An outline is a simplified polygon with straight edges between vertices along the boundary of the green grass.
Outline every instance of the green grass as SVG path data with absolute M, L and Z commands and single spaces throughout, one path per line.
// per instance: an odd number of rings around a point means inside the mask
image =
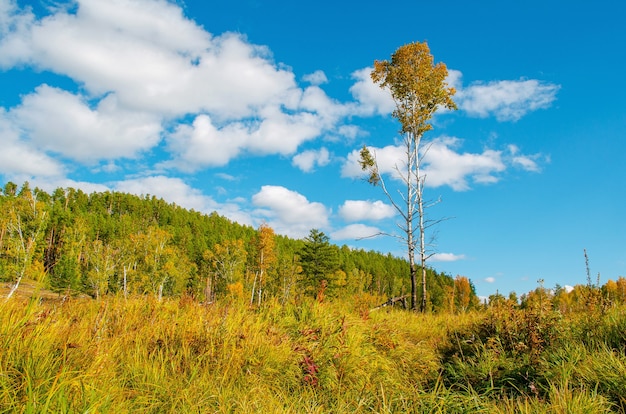
M 368 312 L 363 297 L 350 302 L 306 303 L 285 305 L 269 302 L 254 310 L 235 301 L 204 306 L 187 299 L 157 301 L 149 297 L 122 298 L 109 297 L 102 300 L 72 299 L 64 301 L 11 300 L 0 304 L 0 413 L 299 413 L 519 413 L 624 412 L 626 389 L 626 344 L 622 329 L 626 322 L 623 308 L 596 315 L 592 333 L 588 316 L 565 318 L 550 314 L 533 314 L 514 309 L 462 315 L 412 314 L 403 310 L 387 309 Z M 535 341 L 524 347 L 519 342 Z

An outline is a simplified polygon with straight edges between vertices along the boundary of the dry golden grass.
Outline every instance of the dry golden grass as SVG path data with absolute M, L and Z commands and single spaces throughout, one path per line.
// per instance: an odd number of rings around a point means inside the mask
M 591 352 L 578 355 L 586 368 L 555 363 L 576 356 L 575 350 L 563 349 L 559 358 L 548 353 L 540 363 L 546 368 L 546 382 L 541 394 L 525 393 L 514 395 L 475 391 L 471 383 L 447 384 L 441 351 L 452 342 L 451 332 L 466 332 L 482 325 L 486 316 L 480 313 L 456 315 L 421 315 L 393 309 L 368 312 L 361 297 L 349 302 L 306 302 L 284 306 L 271 301 L 258 308 L 250 308 L 236 300 L 204 306 L 187 298 L 158 301 L 151 297 L 108 297 L 98 301 L 74 299 L 46 301 L 27 300 L 23 294 L 0 305 L 0 412 L 181 413 L 263 412 L 272 413 L 337 413 L 474 412 L 497 413 L 569 412 L 580 407 L 585 413 L 617 408 L 609 400 L 625 383 L 613 374 L 610 380 L 602 378 L 602 366 Z M 472 369 L 471 361 L 459 359 L 457 368 L 465 373 Z M 623 353 L 613 355 L 612 365 L 619 366 L 625 362 Z M 595 375 L 599 387 L 587 381 Z M 603 385 L 611 388 L 601 394 Z

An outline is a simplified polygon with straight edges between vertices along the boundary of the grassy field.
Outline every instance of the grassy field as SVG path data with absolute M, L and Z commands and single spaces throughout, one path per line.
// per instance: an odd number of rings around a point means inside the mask
M 589 413 L 626 412 L 626 308 L 615 308 L 567 316 L 545 309 L 518 309 L 504 305 L 474 314 L 416 314 L 389 308 L 370 311 L 378 299 L 364 295 L 347 302 L 307 302 L 285 305 L 267 303 L 254 309 L 235 299 L 205 306 L 186 298 L 157 301 L 150 297 L 108 297 L 98 301 L 84 298 L 65 299 L 44 294 L 45 301 L 22 295 L 0 303 L 0 412 L 5 413 L 452 413 Z

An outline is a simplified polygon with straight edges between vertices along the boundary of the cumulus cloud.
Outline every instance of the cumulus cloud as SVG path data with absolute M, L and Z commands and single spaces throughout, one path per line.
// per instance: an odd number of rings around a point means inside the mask
M 0 152 L 0 174 L 16 177 L 24 177 L 19 181 L 27 180 L 30 176 L 47 177 L 53 177 L 58 176 L 64 173 L 64 169 L 61 164 L 56 161 L 30 143 L 26 141 L 21 140 L 21 132 L 9 118 L 9 116 L 4 109 L 0 107 L 0 147 L 3 149 Z
M 308 150 L 298 154 L 294 156 L 292 160 L 292 164 L 297 167 L 304 172 L 312 172 L 316 166 L 322 167 L 327 165 L 330 161 L 330 154 L 328 150 L 323 146 L 320 150 Z
M 499 121 L 516 121 L 530 112 L 547 108 L 552 104 L 560 87 L 557 85 L 533 79 L 507 80 L 488 82 L 475 82 L 466 87 L 461 86 L 461 73 L 455 70 L 449 80 L 458 89 L 455 97 L 458 107 L 469 115 L 474 117 L 485 118 L 492 115 Z
M 330 233 L 331 239 L 336 240 L 361 239 L 374 237 L 380 235 L 381 230 L 376 227 L 364 225 L 365 224 L 351 224 L 339 230 Z
M 218 127 L 210 116 L 205 114 L 198 115 L 191 125 L 181 124 L 166 138 L 168 148 L 173 155 L 173 159 L 161 165 L 165 167 L 174 167 L 184 171 L 191 172 L 208 167 L 223 166 L 229 163 L 232 159 L 244 154 L 264 155 L 271 154 L 288 155 L 294 153 L 301 144 L 318 136 L 321 132 L 321 125 L 316 115 L 309 113 L 286 114 L 275 108 L 267 108 L 264 112 L 266 116 L 261 120 L 250 122 L 234 122 Z
M 531 112 L 549 107 L 555 100 L 560 86 L 554 84 L 533 79 L 505 80 L 488 82 L 476 81 L 467 86 L 463 86 L 461 71 L 449 69 L 446 83 L 457 90 L 454 99 L 459 109 L 470 116 L 482 118 L 493 116 L 499 121 L 516 121 Z M 356 112 L 362 115 L 388 115 L 395 109 L 395 105 L 389 92 L 381 88 L 371 80 L 370 74 L 373 68 L 369 67 L 354 71 L 351 76 L 356 80 L 350 91 L 359 104 Z M 450 111 L 443 110 L 439 113 L 445 113 Z
M 19 9 L 17 3 L 11 0 L 0 1 L 0 68 L 8 68 L 12 66 L 17 62 L 24 62 L 28 60 L 32 53 L 29 42 L 28 34 L 35 20 L 35 16 L 31 12 L 30 8 Z
M 37 17 L 28 8 L 20 9 L 14 1 L 3 1 L 0 10 L 0 68 L 28 67 L 52 72 L 72 79 L 76 86 L 72 91 L 44 85 L 25 95 L 21 105 L 12 109 L 15 127 L 24 131 L 31 142 L 44 150 L 83 163 L 134 157 L 157 146 L 164 136 L 172 159 L 160 166 L 190 172 L 209 167 L 222 166 L 242 155 L 294 154 L 302 144 L 329 133 L 352 139 L 360 133 L 359 128 L 342 122 L 352 116 L 388 115 L 395 107 L 389 93 L 372 82 L 369 67 L 352 72 L 354 83 L 350 90 L 355 102 L 342 103 L 332 99 L 318 86 L 329 81 L 323 71 L 318 70 L 302 77 L 311 86 L 300 88 L 292 71 L 274 61 L 268 47 L 251 44 L 242 34 L 226 33 L 215 36 L 184 15 L 182 8 L 172 2 L 147 0 L 78 0 L 75 5 L 53 8 L 47 16 Z M 501 119 L 517 119 L 528 111 L 548 106 L 558 87 L 532 80 L 474 83 L 463 90 L 460 72 L 450 70 L 448 81 L 459 89 L 460 106 L 474 116 L 494 114 Z M 312 168 L 310 153 L 294 159 L 301 168 Z M 532 158 L 520 156 L 514 160 L 522 168 L 533 169 Z M 13 150 L 18 152 L 25 138 L 21 136 Z
M 24 97 L 21 105 L 11 111 L 20 126 L 27 132 L 31 140 L 41 148 L 58 153 L 75 160 L 89 162 L 100 159 L 109 159 L 122 157 L 133 158 L 139 151 L 149 149 L 160 141 L 161 121 L 153 115 L 146 113 L 120 110 L 115 94 L 110 95 L 100 101 L 96 109 L 91 109 L 83 98 L 63 90 L 45 85 L 41 85 L 31 94 Z
M 154 148 L 165 135 L 173 160 L 161 166 L 180 168 L 187 171 L 224 165 L 234 158 L 246 153 L 257 155 L 277 154 L 288 155 L 295 153 L 302 143 L 316 138 L 330 131 L 355 134 L 347 125 L 337 125 L 351 112 L 351 106 L 332 100 L 317 86 L 328 81 L 321 70 L 304 77 L 312 85 L 303 89 L 296 84 L 294 73 L 274 62 L 268 47 L 250 44 L 243 35 L 231 33 L 214 36 L 183 15 L 182 8 L 165 1 L 131 0 L 113 0 L 109 1 L 79 0 L 76 8 L 55 8 L 49 15 L 37 18 L 26 9 L 20 10 L 14 2 L 3 2 L 0 47 L 0 65 L 5 68 L 29 66 L 67 76 L 80 87 L 78 92 L 43 85 L 26 96 L 15 117 L 38 144 L 45 144 L 43 148 L 81 162 L 120 157 L 132 157 L 142 150 Z
M 364 200 L 347 200 L 339 207 L 339 215 L 346 221 L 378 220 L 394 217 L 396 214 L 396 210 L 390 205 L 378 200 L 374 201 Z
M 458 92 L 463 87 L 462 84 L 462 72 L 458 70 L 450 69 L 448 69 L 448 75 L 446 79 L 446 83 L 451 87 L 456 88 L 454 89 Z M 456 100 L 457 96 L 455 93 L 455 98 Z
M 460 255 L 451 253 L 436 253 L 431 256 L 430 261 L 433 262 L 451 262 L 456 261 L 463 260 L 467 257 L 465 255 L 461 254 Z
M 318 70 L 314 72 L 303 76 L 303 80 L 310 83 L 314 85 L 319 85 L 324 84 L 328 82 L 328 80 L 325 74 L 322 70 Z
M 309 234 L 310 230 L 314 228 L 323 229 L 327 227 L 329 223 L 329 212 L 323 204 L 316 202 L 310 202 L 306 197 L 299 193 L 280 186 L 274 186 L 266 185 L 261 188 L 261 190 L 252 197 L 252 202 L 258 209 L 255 213 L 256 216 L 265 218 L 267 222 L 277 233 L 296 238 L 302 238 Z
M 390 145 L 381 148 L 373 147 L 369 147 L 378 164 L 380 174 L 390 174 L 392 177 L 397 175 L 396 167 L 401 169 L 406 162 L 405 150 L 400 146 Z M 342 177 L 353 178 L 362 178 L 368 174 L 363 171 L 359 163 L 361 147 L 349 153 L 341 169 L 341 173 Z
M 164 163 L 164 167 L 173 166 L 185 171 L 192 172 L 204 167 L 219 166 L 225 165 L 233 158 L 239 155 L 249 138 L 248 131 L 243 124 L 231 124 L 221 129 L 216 128 L 209 115 L 198 115 L 191 125 L 183 124 L 177 126 L 174 132 L 167 139 L 169 149 L 175 156 L 175 160 Z
M 18 39 L 27 44 L 28 56 L 6 54 L 3 63 L 7 65 L 29 64 L 71 77 L 94 96 L 116 91 L 122 105 L 130 108 L 148 110 L 166 115 L 178 115 L 205 110 L 227 117 L 249 116 L 259 106 L 271 100 L 277 100 L 295 86 L 293 73 L 280 69 L 270 60 L 267 48 L 248 44 L 242 36 L 229 33 L 214 38 L 192 21 L 184 17 L 180 8 L 168 2 L 116 0 L 106 1 L 80 0 L 75 14 L 58 8 L 55 13 L 10 34 L 0 44 L 0 52 Z
M 526 155 L 521 153 L 518 147 L 510 144 L 505 151 L 486 148 L 480 153 L 461 152 L 462 140 L 455 137 L 447 137 L 443 136 L 424 143 L 421 148 L 421 154 L 423 158 L 422 172 L 426 177 L 425 185 L 429 187 L 449 186 L 456 191 L 464 191 L 471 188 L 471 183 L 478 184 L 487 184 L 499 181 L 501 174 L 508 168 L 512 166 L 518 167 L 527 171 L 536 172 L 541 170 L 539 162 L 546 157 L 541 154 Z M 406 155 L 404 146 L 391 145 L 381 148 L 369 147 L 376 159 L 381 175 L 386 175 L 396 180 L 400 179 L 398 170 L 402 172 L 406 165 Z M 364 178 L 366 174 L 359 165 L 360 149 L 354 149 L 347 157 L 341 169 L 342 176 L 350 178 Z
M 495 283 L 496 279 L 493 277 L 486 277 L 484 280 L 485 282 L 490 283 Z
M 423 172 L 426 176 L 426 186 L 437 187 L 446 185 L 457 191 L 469 190 L 469 180 L 478 183 L 492 183 L 498 181 L 497 173 L 504 171 L 506 167 L 502 159 L 502 152 L 486 148 L 482 153 L 462 153 L 456 151 L 462 143 L 461 139 L 450 137 L 442 137 L 434 140 L 423 147 L 424 165 Z
M 422 172 L 426 177 L 425 185 L 429 187 L 449 186 L 456 191 L 464 191 L 470 189 L 472 184 L 487 184 L 497 182 L 504 171 L 513 164 L 530 171 L 537 171 L 539 167 L 534 160 L 540 157 L 539 154 L 531 156 L 521 154 L 518 150 L 513 153 L 510 147 L 505 151 L 485 148 L 481 153 L 461 152 L 463 140 L 453 137 L 440 137 L 424 143 L 421 150 L 423 158 Z M 398 171 L 403 172 L 406 165 L 406 155 L 404 146 L 391 145 L 381 148 L 369 147 L 375 157 L 381 174 L 396 180 L 400 178 Z M 341 170 L 343 177 L 356 178 L 364 178 L 365 174 L 359 165 L 360 149 L 356 149 L 349 153 Z
M 381 88 L 371 80 L 370 74 L 373 68 L 367 67 L 353 72 L 352 76 L 355 81 L 354 85 L 350 89 L 351 94 L 360 103 L 357 112 L 361 115 L 373 115 L 377 114 L 384 115 L 390 114 L 395 109 L 395 104 L 389 92 Z

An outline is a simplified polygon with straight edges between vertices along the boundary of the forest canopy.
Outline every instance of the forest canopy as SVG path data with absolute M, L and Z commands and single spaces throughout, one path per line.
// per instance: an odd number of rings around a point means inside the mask
M 49 194 L 24 182 L 21 187 L 9 181 L 0 192 L 0 281 L 16 286 L 22 278 L 32 280 L 61 294 L 86 294 L 95 298 L 111 294 L 169 296 L 189 295 L 200 301 L 212 302 L 224 298 L 243 300 L 259 304 L 269 299 L 290 302 L 310 297 L 319 299 L 367 294 L 382 301 L 409 293 L 408 262 L 396 256 L 331 244 L 325 234 L 312 228 L 309 237 L 298 240 L 275 234 L 266 224 L 256 228 L 234 222 L 215 213 L 206 214 L 186 209 L 150 195 L 140 196 L 117 192 L 96 192 L 89 194 L 75 188 L 58 188 Z M 429 290 L 427 299 L 430 311 L 465 310 L 479 303 L 474 288 L 467 278 L 459 276 L 455 278 L 428 268 Z

